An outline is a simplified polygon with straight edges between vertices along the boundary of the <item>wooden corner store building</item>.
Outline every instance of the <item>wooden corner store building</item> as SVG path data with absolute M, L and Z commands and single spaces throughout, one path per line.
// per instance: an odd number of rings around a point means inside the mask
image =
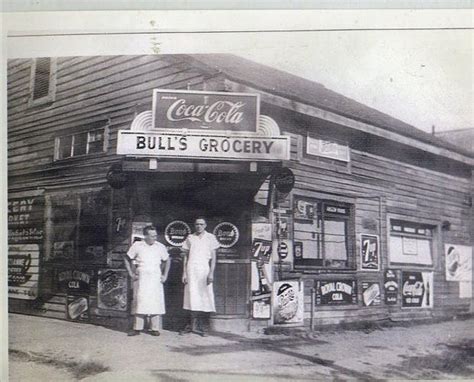
M 474 155 L 332 91 L 321 85 L 232 55 L 201 55 L 108 56 L 13 59 L 8 62 L 8 216 L 9 228 L 8 287 L 10 311 L 122 327 L 128 326 L 131 292 L 122 257 L 146 224 L 154 224 L 173 257 L 170 276 L 165 286 L 167 313 L 163 320 L 164 328 L 177 329 L 182 317 L 181 259 L 177 251 L 197 215 L 206 215 L 209 231 L 215 233 L 221 244 L 214 283 L 217 311 L 212 320 L 216 329 L 249 329 L 273 325 L 320 325 L 365 320 L 430 318 L 472 312 L 473 176 Z

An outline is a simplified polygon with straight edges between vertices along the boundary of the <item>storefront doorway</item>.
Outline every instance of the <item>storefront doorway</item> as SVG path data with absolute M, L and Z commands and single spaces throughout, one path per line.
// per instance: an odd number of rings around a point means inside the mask
M 137 190 L 142 205 L 138 206 L 142 214 L 146 213 L 157 228 L 159 235 L 159 240 L 170 248 L 172 262 L 168 279 L 165 285 L 166 307 L 167 313 L 163 320 L 163 328 L 169 330 L 180 330 L 187 320 L 187 313 L 182 310 L 183 288 L 182 279 L 183 262 L 179 253 L 165 238 L 165 229 L 171 222 L 180 221 L 187 223 L 192 230 L 195 217 L 204 216 L 207 220 L 207 231 L 213 233 L 216 226 L 224 222 L 230 223 L 238 229 L 238 241 L 229 248 L 220 248 L 218 252 L 214 286 L 216 302 L 216 317 L 231 318 L 248 318 L 248 303 L 250 284 L 251 218 L 254 196 L 263 181 L 262 176 L 245 174 L 222 174 L 183 173 L 179 174 L 159 174 L 137 181 Z

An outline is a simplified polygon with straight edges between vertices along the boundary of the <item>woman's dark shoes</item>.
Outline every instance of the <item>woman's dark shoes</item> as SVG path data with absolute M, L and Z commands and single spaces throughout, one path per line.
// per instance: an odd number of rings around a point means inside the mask
M 149 333 L 154 336 L 160 336 L 160 332 L 157 330 L 151 330 Z
M 127 335 L 130 336 L 135 336 L 140 335 L 140 331 L 138 330 L 133 330 L 129 331 Z

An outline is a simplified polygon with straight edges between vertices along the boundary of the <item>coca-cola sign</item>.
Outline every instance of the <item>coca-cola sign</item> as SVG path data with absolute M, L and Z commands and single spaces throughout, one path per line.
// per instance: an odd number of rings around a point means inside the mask
M 199 91 L 191 91 L 160 89 L 155 89 L 153 95 L 153 128 L 158 129 L 180 129 L 219 130 L 256 132 L 259 114 L 259 95 L 255 94 Z

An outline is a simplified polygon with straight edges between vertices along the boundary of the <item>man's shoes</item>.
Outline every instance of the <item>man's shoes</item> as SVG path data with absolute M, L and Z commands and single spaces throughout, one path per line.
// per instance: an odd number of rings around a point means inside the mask
M 138 330 L 133 330 L 129 331 L 127 335 L 130 336 L 135 336 L 140 335 L 140 331 Z
M 157 330 L 151 330 L 149 333 L 154 336 L 160 336 L 160 332 Z
M 204 331 L 196 331 L 196 334 L 200 335 L 202 337 L 208 337 L 208 333 Z

